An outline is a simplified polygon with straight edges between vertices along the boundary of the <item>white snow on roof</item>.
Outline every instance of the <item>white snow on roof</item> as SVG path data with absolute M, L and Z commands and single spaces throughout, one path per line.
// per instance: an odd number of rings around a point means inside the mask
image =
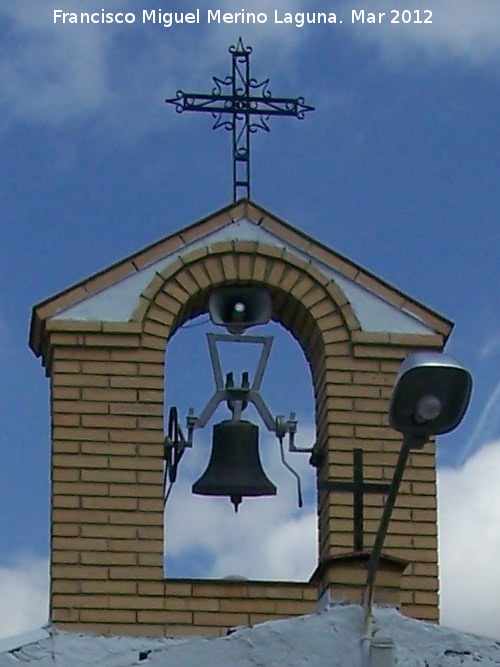
M 238 629 L 227 637 L 212 639 L 193 637 L 181 639 L 151 638 L 100 637 L 52 631 L 49 637 L 7 653 L 0 654 L 0 667 L 23 667 L 28 664 L 40 667 L 81 667 L 95 665 L 102 667 L 130 667 L 143 665 L 147 667 L 364 667 L 367 642 L 362 637 L 363 609 L 354 605 L 334 605 L 322 613 L 283 620 L 271 621 L 251 627 Z M 392 638 L 395 643 L 396 667 L 500 667 L 500 642 L 410 619 L 392 608 L 376 608 L 374 614 L 373 631 L 375 636 Z

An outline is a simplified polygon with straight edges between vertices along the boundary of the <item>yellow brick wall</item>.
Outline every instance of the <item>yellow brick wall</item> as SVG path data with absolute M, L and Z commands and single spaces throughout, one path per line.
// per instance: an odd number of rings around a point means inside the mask
M 194 634 L 214 637 L 226 635 L 231 628 L 313 612 L 316 604 L 316 589 L 315 585 L 290 582 L 273 582 L 181 579 L 161 581 L 157 579 L 152 581 L 135 580 L 107 581 L 96 580 L 88 582 L 84 596 L 77 590 L 77 586 L 60 586 L 61 592 L 53 595 L 53 606 L 60 610 L 67 609 L 79 610 L 71 619 L 59 617 L 57 621 L 60 627 L 75 631 L 79 630 L 107 634 L 178 636 Z
M 443 346 L 441 336 L 394 336 L 362 333 L 354 313 L 337 286 L 309 264 L 279 249 L 252 242 L 220 242 L 181 257 L 162 274 L 157 274 L 143 294 L 133 322 L 123 324 L 47 321 L 44 360 L 51 378 L 52 424 L 52 509 L 51 608 L 54 621 L 74 629 L 84 626 L 115 632 L 148 634 L 221 633 L 230 626 L 313 610 L 316 594 L 310 584 L 163 582 L 163 510 L 162 487 L 164 358 L 166 343 L 183 321 L 206 311 L 209 288 L 237 281 L 268 285 L 272 298 L 274 319 L 290 330 L 303 348 L 311 366 L 315 392 L 318 441 L 326 454 L 318 478 L 352 479 L 352 452 L 355 447 L 363 448 L 365 479 L 390 481 L 401 439 L 387 424 L 387 410 L 391 389 L 401 360 L 414 349 Z M 425 450 L 411 455 L 386 542 L 386 552 L 412 562 L 403 578 L 404 611 L 419 618 L 437 619 L 437 555 L 434 447 L 427 445 Z M 319 496 L 319 560 L 352 550 L 352 495 L 321 492 Z M 383 505 L 381 496 L 365 496 L 365 544 L 371 547 Z

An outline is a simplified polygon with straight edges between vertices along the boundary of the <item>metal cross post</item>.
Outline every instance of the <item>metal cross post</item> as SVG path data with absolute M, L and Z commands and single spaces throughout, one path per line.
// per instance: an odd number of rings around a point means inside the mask
M 319 483 L 319 489 L 322 490 L 353 493 L 354 517 L 354 551 L 358 552 L 363 550 L 363 543 L 364 501 L 363 497 L 365 493 L 380 493 L 387 495 L 390 487 L 390 483 L 365 482 L 363 478 L 363 450 L 358 448 L 353 451 L 353 482 L 329 480 Z
M 232 74 L 223 78 L 213 77 L 214 87 L 211 94 L 187 93 L 181 90 L 177 91 L 175 98 L 167 99 L 166 103 L 174 105 L 179 113 L 186 111 L 209 112 L 216 119 L 212 129 L 224 128 L 232 131 L 233 175 L 233 200 L 236 201 L 240 196 L 250 198 L 250 134 L 259 130 L 270 131 L 268 121 L 271 116 L 292 116 L 302 120 L 306 112 L 313 111 L 314 107 L 306 105 L 303 97 L 293 98 L 284 98 L 274 97 L 268 88 L 269 78 L 259 83 L 250 74 L 250 56 L 253 48 L 244 46 L 241 37 L 236 45 L 229 48 L 229 52 L 232 56 Z

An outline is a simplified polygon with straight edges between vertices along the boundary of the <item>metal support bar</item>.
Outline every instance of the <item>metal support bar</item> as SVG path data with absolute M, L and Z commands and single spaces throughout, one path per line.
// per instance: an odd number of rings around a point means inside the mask
M 374 590 L 377 570 L 383 545 L 386 535 L 399 489 L 403 476 L 412 444 L 409 439 L 404 438 L 386 500 L 369 562 L 364 599 L 365 614 L 364 621 L 364 634 L 368 635 L 370 627 L 374 594 Z
M 240 419 L 243 402 L 253 403 L 269 431 L 277 432 L 277 424 L 259 392 L 270 353 L 273 340 L 273 336 L 250 336 L 206 333 L 216 389 L 198 418 L 192 412 L 188 417 L 188 423 L 189 443 L 192 444 L 193 429 L 204 428 L 220 404 L 225 401 L 232 402 L 236 409 L 236 419 Z M 242 387 L 234 387 L 232 373 L 228 377 L 228 381 L 225 385 L 217 345 L 220 342 L 254 344 L 262 345 L 255 376 L 250 386 L 248 372 L 242 377 Z
M 271 431 L 276 432 L 276 420 L 272 416 L 263 399 L 258 392 L 250 391 L 248 400 L 254 405 L 265 424 L 267 428 Z
M 364 516 L 364 500 L 363 477 L 363 451 L 355 448 L 353 460 L 353 478 L 354 482 L 353 497 L 353 512 L 354 534 L 354 551 L 363 551 Z
M 259 391 L 261 386 L 265 370 L 269 357 L 273 340 L 273 337 L 269 336 L 265 337 L 259 337 L 263 339 L 263 347 L 256 371 L 255 377 L 252 384 L 252 390 Z
M 224 389 L 224 384 L 217 346 L 218 342 L 252 344 L 261 344 L 262 348 L 257 367 L 254 379 L 251 386 L 252 390 L 259 391 L 265 370 L 271 350 L 273 341 L 273 336 L 261 336 L 206 333 L 208 344 L 210 357 L 217 389 Z
M 283 441 L 283 437 L 279 437 L 278 440 L 279 440 L 280 454 L 281 461 L 285 468 L 295 477 L 297 485 L 298 507 L 301 508 L 303 507 L 303 501 L 301 487 L 301 482 L 300 477 L 296 471 L 289 465 L 285 458 L 284 452 Z
M 194 429 L 204 428 L 220 404 L 226 400 L 235 420 L 240 420 L 242 412 L 249 403 L 253 404 L 268 430 L 275 433 L 278 438 L 282 437 L 288 432 L 290 452 L 311 452 L 313 448 L 301 449 L 294 445 L 297 422 L 295 418 L 295 413 L 291 413 L 288 422 L 282 416 L 274 418 L 259 392 L 271 350 L 273 340 L 273 336 L 258 336 L 206 333 L 209 352 L 216 388 L 200 415 L 196 417 L 192 408 L 187 418 L 188 438 L 189 446 L 192 446 Z M 262 347 L 257 365 L 255 376 L 250 384 L 248 371 L 243 373 L 241 387 L 234 386 L 233 373 L 228 373 L 225 384 L 217 344 L 222 342 L 233 343 L 260 344 Z
M 214 375 L 215 384 L 217 389 L 221 391 L 224 387 L 224 384 L 222 370 L 218 353 L 216 345 L 215 334 L 207 334 L 207 338 L 209 350 L 210 359 Z

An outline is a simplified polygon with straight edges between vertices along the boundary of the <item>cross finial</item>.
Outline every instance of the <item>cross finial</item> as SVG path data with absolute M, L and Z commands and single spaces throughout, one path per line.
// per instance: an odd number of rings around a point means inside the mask
M 229 52 L 232 53 L 251 53 L 253 49 L 251 48 L 253 47 L 245 47 L 244 45 L 241 37 L 239 37 L 236 47 L 232 46 L 229 48 Z
M 243 197 L 250 198 L 250 135 L 260 129 L 270 132 L 268 122 L 271 116 L 292 116 L 302 120 L 308 111 L 313 111 L 314 107 L 304 104 L 304 98 L 285 98 L 273 97 L 268 87 L 269 79 L 259 82 L 250 75 L 250 63 L 251 47 L 245 47 L 240 36 L 236 46 L 232 45 L 229 49 L 232 59 L 232 69 L 231 74 L 222 79 L 213 76 L 214 87 L 211 94 L 189 93 L 179 90 L 175 98 L 167 99 L 166 103 L 174 105 L 179 113 L 186 111 L 207 112 L 211 113 L 215 120 L 213 129 L 223 128 L 232 132 L 233 178 L 233 201 Z

